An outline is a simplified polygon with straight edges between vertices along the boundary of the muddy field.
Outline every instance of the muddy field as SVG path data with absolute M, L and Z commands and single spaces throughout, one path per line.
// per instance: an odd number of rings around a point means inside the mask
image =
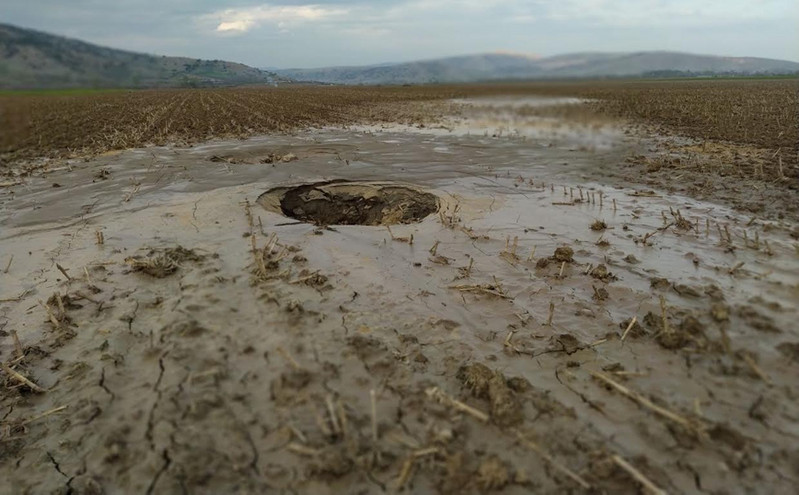
M 793 493 L 799 480 L 799 308 L 799 229 L 788 174 L 757 177 L 722 154 L 740 148 L 767 150 L 766 144 L 697 142 L 696 137 L 633 127 L 590 111 L 592 103 L 566 97 L 473 97 L 439 102 L 453 113 L 417 125 L 377 124 L 364 117 L 363 124 L 204 142 L 193 146 L 153 146 L 39 166 L 12 161 L 0 194 L 0 360 L 3 364 L 0 404 L 0 493 L 66 493 Z
M 799 82 L 795 79 L 716 80 L 539 82 L 393 87 L 335 87 L 303 86 L 235 88 L 196 90 L 153 90 L 27 95 L 0 93 L 0 170 L 7 164 L 28 160 L 41 167 L 43 157 L 56 158 L 84 157 L 114 150 L 165 144 L 194 144 L 218 137 L 240 138 L 267 133 L 290 132 L 314 126 L 387 123 L 423 124 L 438 123 L 442 115 L 458 111 L 447 103 L 451 99 L 514 95 L 522 97 L 537 96 L 582 98 L 590 103 L 580 109 L 564 105 L 519 108 L 520 113 L 585 120 L 588 109 L 596 116 L 621 118 L 649 124 L 657 134 L 673 134 L 698 139 L 739 143 L 748 146 L 748 153 L 735 153 L 735 172 L 746 172 L 773 180 L 783 176 L 799 178 L 797 148 L 799 137 Z M 748 168 L 752 158 L 763 158 L 756 168 Z

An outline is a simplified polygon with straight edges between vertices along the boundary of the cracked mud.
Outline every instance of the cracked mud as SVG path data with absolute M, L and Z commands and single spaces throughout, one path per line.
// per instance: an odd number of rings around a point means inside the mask
M 795 222 L 761 217 L 636 182 L 639 173 L 624 159 L 652 143 L 617 126 L 561 123 L 491 111 L 491 102 L 475 102 L 473 114 L 444 128 L 329 129 L 239 141 L 216 141 L 191 148 L 149 148 L 54 168 L 0 191 L 0 269 L 13 257 L 0 281 L 0 492 L 5 493 L 639 493 L 654 489 L 675 493 L 792 493 L 799 478 L 799 389 L 799 335 L 796 328 L 799 275 Z M 214 157 L 257 157 L 231 161 Z

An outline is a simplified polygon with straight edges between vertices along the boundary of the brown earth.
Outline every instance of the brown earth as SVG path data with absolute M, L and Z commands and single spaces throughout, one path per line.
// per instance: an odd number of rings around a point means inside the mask
M 268 209 L 305 222 L 324 226 L 333 225 L 389 225 L 414 223 L 420 221 L 439 210 L 439 201 L 436 196 L 413 187 L 390 183 L 385 184 L 370 182 L 326 181 L 319 183 L 305 184 L 288 188 L 282 187 L 268 191 L 259 197 L 257 202 Z
M 153 147 L 40 167 L 2 189 L 0 325 L 3 390 L 0 396 L 0 493 L 228 493 L 277 491 L 299 493 L 531 493 L 697 493 L 791 493 L 799 478 L 796 302 L 799 298 L 796 221 L 776 205 L 755 216 L 717 203 L 667 191 L 667 173 L 643 189 L 639 161 L 656 160 L 662 141 L 600 119 L 541 116 L 541 108 L 564 102 L 519 97 L 499 100 L 474 99 L 435 128 L 363 126 L 209 142 L 192 147 Z M 282 214 L 280 196 L 261 195 L 336 180 L 412 186 L 438 198 L 439 212 L 395 227 L 298 223 Z M 297 160 L 262 159 L 292 154 Z M 27 166 L 14 162 L 13 174 Z

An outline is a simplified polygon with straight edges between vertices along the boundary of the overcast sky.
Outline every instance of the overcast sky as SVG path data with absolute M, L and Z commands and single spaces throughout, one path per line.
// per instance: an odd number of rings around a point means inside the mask
M 117 48 L 159 54 L 235 61 L 258 67 L 314 67 L 334 65 L 355 65 L 404 61 L 454 55 L 503 51 L 546 56 L 578 51 L 612 51 L 669 50 L 708 54 L 769 57 L 799 61 L 799 0 L 358 0 L 312 1 L 278 0 L 269 3 L 239 0 L 0 0 L 0 21 L 41 30 Z

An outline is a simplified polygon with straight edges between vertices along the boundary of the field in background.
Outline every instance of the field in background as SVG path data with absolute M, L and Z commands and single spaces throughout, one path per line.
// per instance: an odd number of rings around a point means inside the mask
M 681 135 L 702 140 L 728 141 L 769 151 L 773 160 L 764 160 L 765 153 L 759 153 L 760 166 L 750 168 L 766 176 L 795 176 L 799 138 L 799 80 L 753 80 L 681 81 L 543 82 L 495 84 L 394 87 L 341 87 L 307 86 L 272 88 L 254 88 L 51 93 L 43 94 L 0 94 L 0 165 L 43 157 L 60 158 L 91 155 L 112 150 L 171 143 L 190 144 L 216 137 L 240 137 L 273 132 L 288 132 L 307 127 L 364 123 L 392 122 L 416 124 L 436 121 L 442 115 L 439 105 L 408 105 L 412 102 L 439 102 L 452 98 L 500 95 L 546 95 L 575 96 L 592 99 L 589 109 L 598 114 L 656 125 L 656 132 Z

